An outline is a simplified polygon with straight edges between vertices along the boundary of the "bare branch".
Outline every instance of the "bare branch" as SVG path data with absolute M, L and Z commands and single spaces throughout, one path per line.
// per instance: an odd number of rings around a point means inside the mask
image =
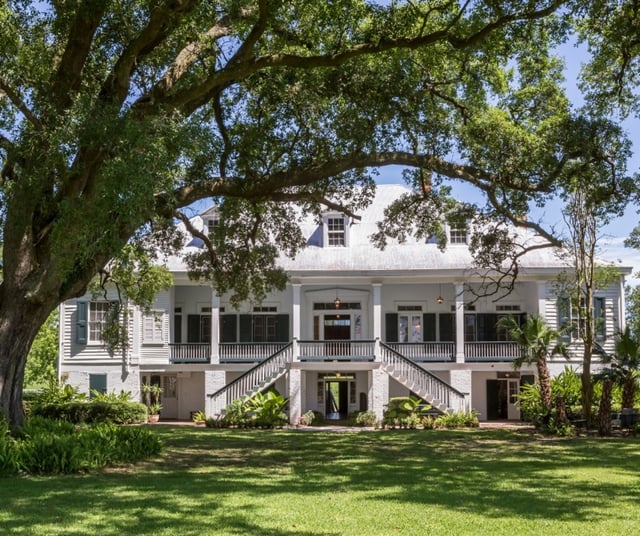
M 219 264 L 219 260 L 212 242 L 206 234 L 195 227 L 187 216 L 179 211 L 175 211 L 174 216 L 184 224 L 188 232 L 194 237 L 202 240 L 207 250 L 212 266 L 217 267 Z

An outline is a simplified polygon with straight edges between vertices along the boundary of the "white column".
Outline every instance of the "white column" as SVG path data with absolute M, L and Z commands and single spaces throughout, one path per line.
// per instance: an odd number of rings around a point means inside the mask
M 455 369 L 450 371 L 450 385 L 465 395 L 465 407 L 453 408 L 458 411 L 469 411 L 470 409 L 472 390 L 472 372 L 468 369 Z
M 382 283 L 375 283 L 372 284 L 373 290 L 373 338 L 377 340 L 381 339 L 382 321 L 381 293 Z
M 464 361 L 464 287 L 463 283 L 455 283 L 455 304 L 456 326 L 456 362 L 460 363 Z
M 546 304 L 547 290 L 546 281 L 538 281 L 537 284 L 537 293 L 538 309 L 537 314 L 546 320 Z
M 298 368 L 290 368 L 288 375 L 289 385 L 288 392 L 289 390 L 289 407 L 290 409 L 289 414 L 290 424 L 294 425 L 299 423 L 300 418 L 302 414 L 302 378 L 303 376 L 302 371 Z
M 220 362 L 219 346 L 220 340 L 220 299 L 215 290 L 212 289 L 211 304 L 211 362 L 216 364 Z
M 368 401 L 369 409 L 375 413 L 378 420 L 381 420 L 383 416 L 384 406 L 388 403 L 389 393 L 389 377 L 387 373 L 379 367 L 370 371 L 369 372 L 369 386 Z
M 210 396 L 225 386 L 226 382 L 226 375 L 224 371 L 220 370 L 204 370 L 205 394 L 205 398 L 204 402 L 205 412 L 208 417 L 213 416 L 219 411 L 225 408 L 220 408 L 216 411 L 213 407 L 212 400 Z
M 620 332 L 624 332 L 626 328 L 626 322 L 625 313 L 626 309 L 625 296 L 625 278 L 621 274 L 619 282 L 619 288 L 618 311 L 618 328 Z
M 292 286 L 293 295 L 292 298 L 293 299 L 292 306 L 292 327 L 293 331 L 292 335 L 294 339 L 299 340 L 301 335 L 301 318 L 300 314 L 301 308 L 300 309 L 301 299 L 301 284 L 295 282 Z

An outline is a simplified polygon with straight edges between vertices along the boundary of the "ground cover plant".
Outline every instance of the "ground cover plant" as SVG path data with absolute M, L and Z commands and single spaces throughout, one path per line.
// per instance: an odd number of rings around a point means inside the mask
M 640 486 L 638 440 L 632 437 L 547 439 L 529 432 L 488 429 L 372 431 L 332 433 L 315 430 L 216 430 L 200 427 L 154 426 L 166 446 L 161 457 L 136 466 L 121 467 L 93 474 L 3 479 L 0 486 L 0 532 L 6 534 L 130 534 L 301 535 L 546 534 L 632 534 L 640 525 L 640 510 L 636 507 Z

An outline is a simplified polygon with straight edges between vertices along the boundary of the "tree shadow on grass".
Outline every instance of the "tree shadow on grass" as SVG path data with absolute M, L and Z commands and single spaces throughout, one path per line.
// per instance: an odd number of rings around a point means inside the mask
M 640 461 L 636 441 L 629 438 L 610 440 L 583 438 L 571 440 L 541 441 L 537 437 L 503 430 L 445 431 L 399 431 L 344 433 L 299 433 L 288 431 L 182 429 L 166 427 L 159 432 L 167 445 L 163 456 L 131 468 L 109 470 L 97 475 L 5 479 L 0 494 L 4 512 L 0 514 L 0 526 L 7 532 L 20 529 L 35 533 L 65 533 L 64 527 L 82 526 L 82 530 L 105 534 L 185 534 L 216 533 L 243 534 L 342 534 L 337 527 L 324 526 L 316 531 L 297 527 L 295 514 L 289 528 L 272 529 L 273 516 L 282 510 L 337 496 L 355 514 L 381 504 L 436 506 L 452 512 L 473 513 L 491 519 L 510 515 L 534 521 L 551 519 L 572 522 L 597 522 L 613 514 L 609 505 L 635 504 L 640 486 L 636 470 Z

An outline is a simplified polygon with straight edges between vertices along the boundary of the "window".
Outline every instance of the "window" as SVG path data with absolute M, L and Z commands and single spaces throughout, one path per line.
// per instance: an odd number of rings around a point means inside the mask
M 90 302 L 84 301 L 78 301 L 76 313 L 76 342 L 80 344 L 95 343 L 103 343 L 102 334 L 109 321 L 116 320 L 114 316 L 117 310 L 115 302 L 99 301 L 94 301 Z
M 213 236 L 215 232 L 216 228 L 220 227 L 220 220 L 216 217 L 214 218 L 209 218 L 207 221 L 207 226 L 208 236 Z
M 404 314 L 398 314 L 398 342 L 420 342 L 423 340 L 422 335 L 422 314 L 416 314 L 411 315 Z
M 346 246 L 345 220 L 344 217 L 329 217 L 327 220 L 327 246 Z
M 89 388 L 90 398 L 94 398 L 96 392 L 102 394 L 107 394 L 107 378 L 106 374 L 89 374 Z
M 187 316 L 187 343 L 211 343 L 211 314 L 193 314 Z
M 161 311 L 151 311 L 143 316 L 143 342 L 147 344 L 162 344 L 164 341 L 164 313 Z
M 466 226 L 456 225 L 450 227 L 450 234 L 449 239 L 451 244 L 467 244 L 467 231 Z

